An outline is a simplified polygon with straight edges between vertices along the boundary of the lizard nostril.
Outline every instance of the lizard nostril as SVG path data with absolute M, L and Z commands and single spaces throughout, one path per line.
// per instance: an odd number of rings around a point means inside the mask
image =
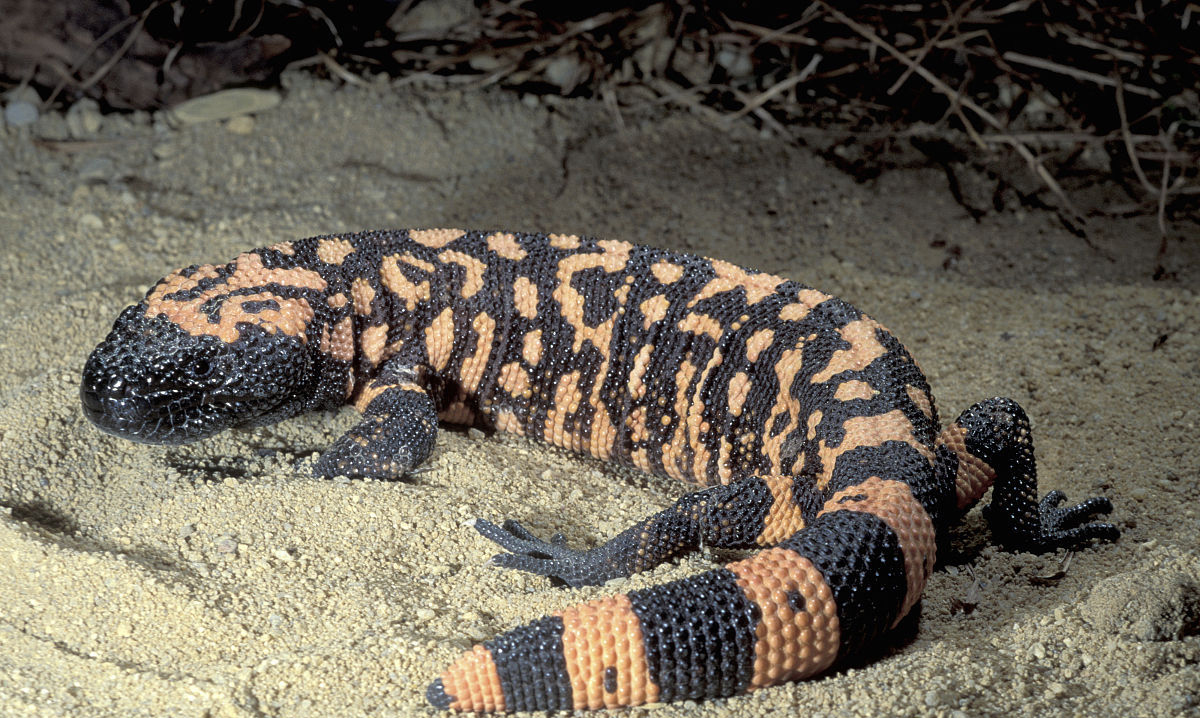
M 80 386 L 80 398 L 85 411 L 91 416 L 95 417 L 111 410 L 114 402 L 125 402 L 133 397 L 135 387 L 123 377 L 106 370 L 101 363 L 93 360 L 85 364 Z

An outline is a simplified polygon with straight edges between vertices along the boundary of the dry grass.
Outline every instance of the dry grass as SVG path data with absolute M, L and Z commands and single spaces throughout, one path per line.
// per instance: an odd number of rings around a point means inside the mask
M 501 84 L 529 92 L 604 97 L 616 119 L 644 104 L 670 102 L 725 124 L 746 116 L 771 132 L 822 146 L 865 177 L 887 166 L 889 154 L 906 141 L 983 167 L 1014 155 L 1073 226 L 1085 232 L 1089 215 L 1155 213 L 1164 237 L 1172 221 L 1195 222 L 1200 191 L 1200 5 L 1193 2 L 1046 3 L 1029 0 L 968 0 L 962 3 L 865 4 L 854 7 L 818 0 L 768 14 L 751 3 L 713 2 L 702 4 L 663 2 L 617 9 L 595 2 L 590 12 L 573 5 L 572 16 L 548 2 L 483 2 L 476 13 L 432 35 L 422 27 L 396 33 L 389 63 L 408 81 L 432 80 L 467 85 Z M 1078 206 L 1077 194 L 1090 182 L 1117 182 L 1129 198 L 1118 206 Z M 1021 180 L 994 169 L 995 181 L 1021 185 Z
M 177 102 L 181 92 L 201 93 L 231 82 L 262 81 L 248 67 L 306 66 L 353 84 L 369 73 L 386 73 L 401 82 L 474 87 L 499 84 L 531 94 L 599 97 L 618 127 L 631 112 L 664 104 L 684 107 L 722 126 L 751 120 L 765 131 L 817 146 L 829 159 L 865 180 L 911 156 L 944 167 L 955 196 L 976 216 L 1013 201 L 1053 206 L 1084 238 L 1090 217 L 1155 214 L 1162 237 L 1200 220 L 1200 1 L 1168 0 L 1104 3 L 1097 0 L 977 0 L 858 5 L 817 0 L 772 10 L 769 3 L 667 0 L 623 6 L 602 2 L 423 0 L 404 0 L 385 23 L 392 6 L 382 2 L 348 5 L 332 0 L 249 0 L 213 5 L 182 0 L 89 0 L 121 22 L 45 33 L 24 47 L 46 47 L 41 59 L 20 50 L 17 34 L 0 32 L 0 71 L 6 54 L 53 71 L 41 83 L 64 101 L 89 94 L 116 108 Z M 969 198 L 960 177 L 982 177 L 993 186 Z M 142 87 L 121 79 L 150 77 L 156 70 L 160 86 Z M 122 73 L 124 63 L 142 63 L 142 70 Z M 29 12 L 29 0 L 8 0 Z

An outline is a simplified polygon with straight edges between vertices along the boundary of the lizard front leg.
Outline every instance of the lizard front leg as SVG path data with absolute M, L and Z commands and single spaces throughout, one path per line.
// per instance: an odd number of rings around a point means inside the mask
M 343 435 L 320 457 L 313 469 L 314 475 L 320 477 L 345 476 L 399 480 L 425 460 L 432 451 L 437 433 L 437 412 L 431 393 L 433 371 L 403 361 L 396 357 L 383 367 L 383 371 L 362 390 L 356 405 L 363 413 L 363 419 Z
M 1112 505 L 1106 497 L 1093 497 L 1073 506 L 1058 508 L 1065 497 L 1061 491 L 1052 491 L 1039 501 L 1035 458 L 1029 420 L 1023 409 L 1012 399 L 992 398 L 978 403 L 968 409 L 939 435 L 938 444 L 951 449 L 956 461 L 957 508 L 964 513 L 992 486 L 992 503 L 984 508 L 995 540 L 1007 549 L 1041 553 L 1061 548 L 1077 548 L 1094 540 L 1116 541 L 1120 531 L 1112 524 L 1092 521 L 1095 515 L 1111 513 Z

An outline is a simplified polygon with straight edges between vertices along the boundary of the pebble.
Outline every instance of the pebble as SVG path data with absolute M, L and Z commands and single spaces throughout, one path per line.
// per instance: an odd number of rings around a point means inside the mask
M 462 632 L 467 636 L 477 642 L 486 640 L 492 636 L 492 632 L 482 626 L 475 624 L 462 627 Z
M 225 127 L 227 131 L 233 134 L 244 135 L 248 135 L 252 133 L 255 125 L 255 121 L 253 117 L 246 115 L 231 118 L 227 121 Z
M 418 608 L 415 613 L 417 619 L 421 621 L 428 621 L 436 617 L 436 612 L 428 608 Z
M 708 82 L 712 73 L 712 68 L 706 56 L 702 53 L 689 50 L 681 47 L 677 47 L 671 63 L 672 68 L 678 72 L 694 85 L 702 85 Z
M 461 0 L 436 1 L 415 3 L 403 13 L 399 13 L 388 21 L 389 28 L 398 33 L 420 33 L 445 34 L 448 29 L 465 21 L 477 14 L 472 3 Z
M 112 159 L 105 157 L 93 157 L 83 162 L 78 169 L 78 174 L 80 179 L 86 182 L 100 182 L 107 181 L 113 176 L 115 169 L 115 164 Z
M 77 224 L 82 231 L 89 232 L 101 231 L 104 227 L 104 223 L 102 219 L 93 213 L 84 213 L 79 216 L 77 220 Z
M 549 62 L 543 70 L 545 78 L 548 82 L 561 88 L 564 93 L 571 91 L 577 84 L 582 74 L 582 68 L 578 60 L 574 56 L 564 55 L 556 57 Z
M 468 58 L 468 65 L 473 69 L 482 72 L 491 72 L 501 67 L 505 64 L 503 60 L 495 56 L 489 55 L 478 55 Z
M 34 104 L 21 100 L 11 101 L 5 106 L 4 113 L 4 119 L 7 125 L 14 127 L 22 127 L 34 124 L 37 120 L 39 116 L 38 109 Z
M 273 108 L 281 102 L 281 96 L 276 92 L 251 88 L 236 88 L 218 92 L 184 101 L 167 112 L 169 120 L 182 125 L 187 125 L 227 119 L 265 111 Z
M 957 700 L 957 696 L 951 690 L 939 689 L 928 689 L 924 695 L 924 703 L 926 707 L 931 708 L 948 707 L 955 704 Z
M 70 136 L 77 139 L 92 137 L 99 131 L 102 121 L 99 105 L 96 101 L 89 98 L 83 98 L 73 104 L 66 113 L 66 122 Z
M 155 146 L 152 151 L 156 158 L 161 159 L 165 159 L 177 154 L 180 148 L 177 144 L 168 142 L 166 143 L 161 143 Z
M 730 77 L 737 78 L 750 76 L 753 71 L 753 62 L 748 48 L 737 46 L 729 46 L 721 48 L 716 54 L 715 59 L 717 64 L 724 68 Z

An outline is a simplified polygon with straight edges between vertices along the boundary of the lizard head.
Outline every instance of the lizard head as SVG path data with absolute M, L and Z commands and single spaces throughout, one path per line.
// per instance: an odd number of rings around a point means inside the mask
M 145 443 L 180 444 L 204 438 L 229 427 L 268 423 L 300 413 L 310 407 L 320 371 L 320 352 L 310 348 L 322 338 L 309 300 L 325 286 L 315 271 L 265 268 L 260 254 L 245 254 L 226 265 L 192 266 L 171 274 L 152 287 L 143 301 L 122 311 L 105 340 L 92 353 L 84 366 L 80 395 L 85 415 L 103 431 Z

